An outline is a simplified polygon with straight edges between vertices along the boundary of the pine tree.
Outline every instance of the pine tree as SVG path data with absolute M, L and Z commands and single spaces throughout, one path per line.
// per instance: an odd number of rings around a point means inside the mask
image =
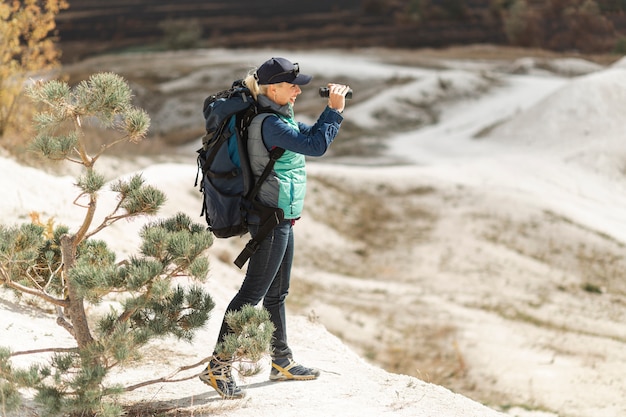
M 112 146 L 125 141 L 138 142 L 145 138 L 150 121 L 147 113 L 131 104 L 132 92 L 124 79 L 113 73 L 96 74 L 73 88 L 61 81 L 37 82 L 27 92 L 44 109 L 36 115 L 37 136 L 32 143 L 33 150 L 50 159 L 69 161 L 83 165 L 83 172 L 77 180 L 78 195 L 74 203 L 85 209 L 84 219 L 75 231 L 63 225 L 32 223 L 15 226 L 0 225 L 0 283 L 14 291 L 19 296 L 35 297 L 54 306 L 57 312 L 57 323 L 75 339 L 76 347 L 68 349 L 50 348 L 52 355 L 49 364 L 37 364 L 27 369 L 13 369 L 9 358 L 16 353 L 0 348 L 0 407 L 8 409 L 17 407 L 20 387 L 34 388 L 37 393 L 35 399 L 49 414 L 119 416 L 124 411 L 110 401 L 102 401 L 107 397 L 154 382 L 168 382 L 168 378 L 140 383 L 132 387 L 108 386 L 105 379 L 110 369 L 138 356 L 138 349 L 156 338 L 170 336 L 189 341 L 193 338 L 194 332 L 206 323 L 215 304 L 201 286 L 208 273 L 208 261 L 204 253 L 212 244 L 212 236 L 203 225 L 193 223 L 187 215 L 180 213 L 170 218 L 153 221 L 142 228 L 140 254 L 118 262 L 115 254 L 104 241 L 95 239 L 95 235 L 120 220 L 155 214 L 167 198 L 161 191 L 145 183 L 141 175 L 114 182 L 110 187 L 118 196 L 117 204 L 98 225 L 94 222 L 99 193 L 107 182 L 94 168 L 101 155 Z M 105 126 L 112 135 L 91 154 L 85 144 L 85 127 L 89 123 Z M 87 317 L 86 306 L 102 303 L 111 293 L 126 295 L 109 313 L 99 317 Z M 271 334 L 262 333 L 252 352 L 266 351 Z M 178 277 L 190 277 L 195 284 L 173 285 Z M 261 330 L 272 324 L 263 318 L 252 325 Z M 255 330 L 248 327 L 244 330 L 249 335 Z

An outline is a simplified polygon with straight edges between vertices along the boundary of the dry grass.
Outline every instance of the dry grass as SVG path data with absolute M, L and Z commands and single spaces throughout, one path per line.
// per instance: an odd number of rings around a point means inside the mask
M 549 212 L 544 212 L 529 219 L 517 220 L 511 217 L 486 216 L 485 220 L 490 225 L 486 228 L 483 236 L 485 240 L 507 248 L 525 257 L 531 258 L 558 270 L 566 271 L 577 276 L 581 288 L 586 288 L 591 292 L 606 292 L 619 295 L 626 295 L 626 284 L 622 278 L 626 272 L 626 257 L 624 253 L 625 245 L 603 234 L 574 223 L 565 217 Z

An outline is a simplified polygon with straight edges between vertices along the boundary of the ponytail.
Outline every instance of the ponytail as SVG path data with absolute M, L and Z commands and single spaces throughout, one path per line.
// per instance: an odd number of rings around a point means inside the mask
M 244 79 L 243 82 L 248 89 L 249 89 L 251 94 L 255 100 L 256 100 L 260 92 L 260 88 L 256 79 L 255 74 L 254 72 L 250 72 Z
M 267 86 L 260 86 L 257 81 L 256 76 L 256 71 L 252 70 L 243 80 L 244 85 L 249 89 L 251 94 L 256 101 L 259 94 L 263 94 L 267 91 Z

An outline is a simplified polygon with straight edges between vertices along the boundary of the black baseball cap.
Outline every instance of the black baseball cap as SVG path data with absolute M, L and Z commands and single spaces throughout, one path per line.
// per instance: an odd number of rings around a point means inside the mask
M 300 73 L 299 70 L 299 65 L 281 57 L 274 57 L 263 63 L 256 71 L 256 79 L 260 85 L 273 84 L 284 82 L 300 85 L 308 84 L 312 80 L 312 76 Z

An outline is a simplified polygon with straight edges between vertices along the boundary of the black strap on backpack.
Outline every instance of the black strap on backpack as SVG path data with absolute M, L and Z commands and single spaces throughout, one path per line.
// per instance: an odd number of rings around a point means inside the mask
M 260 203 L 256 198 L 263 184 L 267 179 L 272 171 L 277 160 L 284 154 L 285 150 L 277 147 L 270 150 L 269 155 L 269 160 L 260 176 L 255 182 L 254 186 L 244 198 L 251 207 L 251 212 L 257 215 L 260 219 L 260 226 L 255 236 L 251 238 L 237 258 L 235 259 L 234 264 L 241 269 L 247 261 L 258 249 L 261 243 L 273 229 L 277 225 L 284 220 L 284 215 L 283 210 L 279 208 L 266 206 Z M 243 143 L 247 143 L 248 137 L 248 128 L 252 119 L 257 115 L 247 112 L 239 122 L 243 128 L 241 129 L 243 133 Z M 265 108 L 258 109 L 258 114 L 263 113 L 274 113 Z
M 261 221 L 259 229 L 257 233 L 246 245 L 234 262 L 235 265 L 241 269 L 247 261 L 258 249 L 260 244 L 275 227 L 284 220 L 283 209 L 265 206 L 255 200 L 261 186 L 273 169 L 276 162 L 283 154 L 285 150 L 282 148 L 275 148 L 270 151 L 270 159 L 263 172 L 257 181 L 254 187 L 246 197 L 253 205 L 260 217 Z

